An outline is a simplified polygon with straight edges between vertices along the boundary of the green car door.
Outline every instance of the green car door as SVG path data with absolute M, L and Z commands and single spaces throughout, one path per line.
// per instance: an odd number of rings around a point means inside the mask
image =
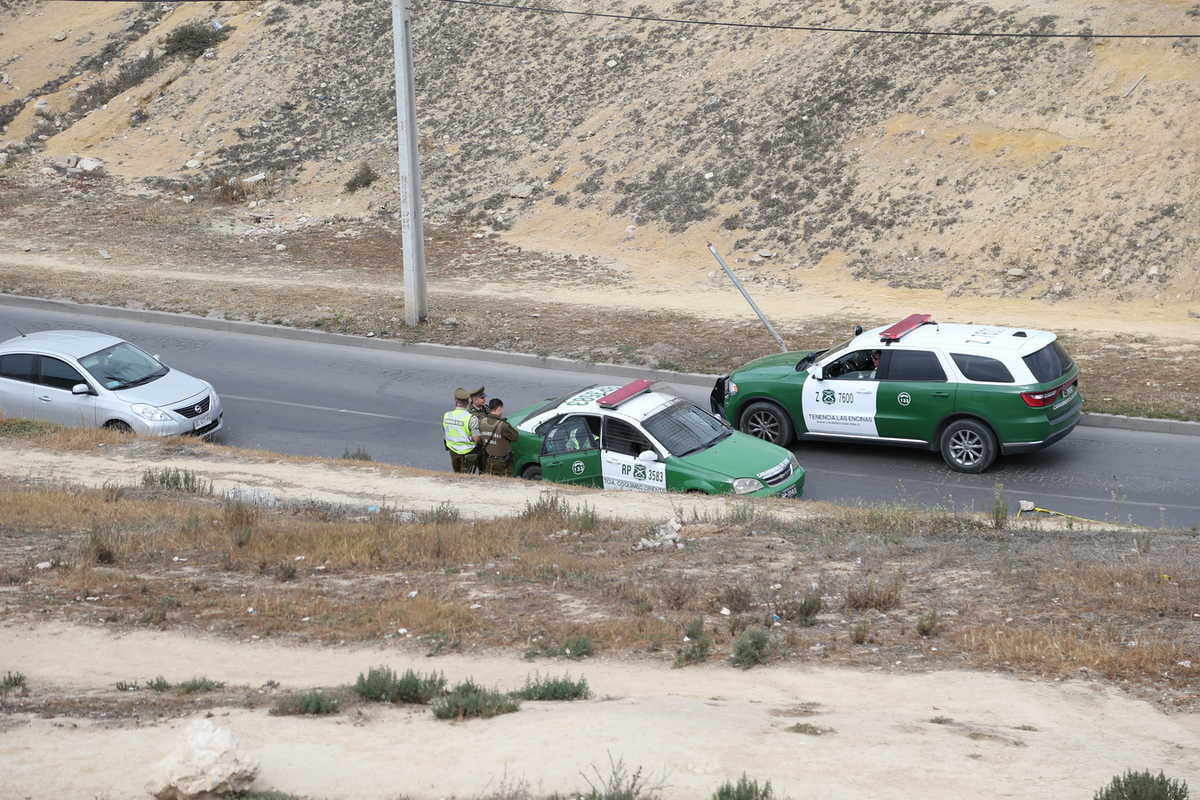
M 540 459 L 543 480 L 585 486 L 600 487 L 603 483 L 602 466 L 599 447 L 600 417 L 593 415 L 573 415 L 564 418 L 548 431 L 544 438 Z
M 957 384 L 948 382 L 946 372 L 936 352 L 930 350 L 883 348 L 876 410 L 876 425 L 880 437 L 928 442 L 932 441 L 940 421 L 954 410 Z

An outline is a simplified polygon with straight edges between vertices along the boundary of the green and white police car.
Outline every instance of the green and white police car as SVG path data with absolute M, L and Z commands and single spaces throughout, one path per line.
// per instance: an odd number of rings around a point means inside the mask
M 1049 446 L 1069 434 L 1081 418 L 1083 399 L 1078 389 L 1078 368 L 1052 332 L 966 324 L 938 324 L 927 315 L 912 315 L 893 325 L 863 332 L 857 327 L 853 338 L 826 350 L 789 352 L 758 359 L 717 380 L 711 396 L 712 410 L 742 431 L 786 447 L 793 439 L 863 441 L 940 450 L 947 465 L 960 472 L 977 473 L 986 470 L 998 455 L 1028 452 Z
M 806 474 L 789 450 L 731 429 L 723 421 L 689 401 L 662 391 L 653 391 L 651 381 L 639 380 L 624 386 L 596 386 L 519 411 L 509 418 L 520 434 L 513 446 L 513 474 L 526 478 L 610 489 L 794 497 L 801 495 Z

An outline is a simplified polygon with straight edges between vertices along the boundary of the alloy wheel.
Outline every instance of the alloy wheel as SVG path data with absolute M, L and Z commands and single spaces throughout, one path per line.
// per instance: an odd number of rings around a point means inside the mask
M 956 463 L 965 468 L 975 467 L 983 458 L 985 447 L 984 439 L 976 431 L 965 428 L 955 431 L 952 435 L 949 442 L 949 452 L 951 457 Z

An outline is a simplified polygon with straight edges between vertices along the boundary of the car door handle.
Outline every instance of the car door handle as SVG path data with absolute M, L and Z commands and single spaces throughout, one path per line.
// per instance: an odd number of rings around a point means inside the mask
M 947 398 L 951 395 L 949 392 L 941 391 L 936 391 L 932 393 L 932 397 L 941 398 Z
M 51 401 L 51 397 L 47 395 L 39 395 L 38 398 L 41 401 L 45 402 L 49 402 Z

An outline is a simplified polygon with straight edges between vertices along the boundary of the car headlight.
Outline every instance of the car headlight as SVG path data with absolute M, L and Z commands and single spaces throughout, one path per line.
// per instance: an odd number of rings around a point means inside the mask
M 737 478 L 732 483 L 734 494 L 745 494 L 754 492 L 763 488 L 763 483 L 759 480 L 755 478 Z
M 726 381 L 726 397 L 736 394 L 738 392 L 738 388 L 737 384 L 731 381 Z
M 166 422 L 171 421 L 171 417 L 160 409 L 151 405 L 143 404 L 135 404 L 131 406 L 131 410 L 140 417 L 148 421 L 157 422 Z
M 793 471 L 798 470 L 800 467 L 798 460 L 793 453 L 789 453 L 788 461 L 790 466 Z

